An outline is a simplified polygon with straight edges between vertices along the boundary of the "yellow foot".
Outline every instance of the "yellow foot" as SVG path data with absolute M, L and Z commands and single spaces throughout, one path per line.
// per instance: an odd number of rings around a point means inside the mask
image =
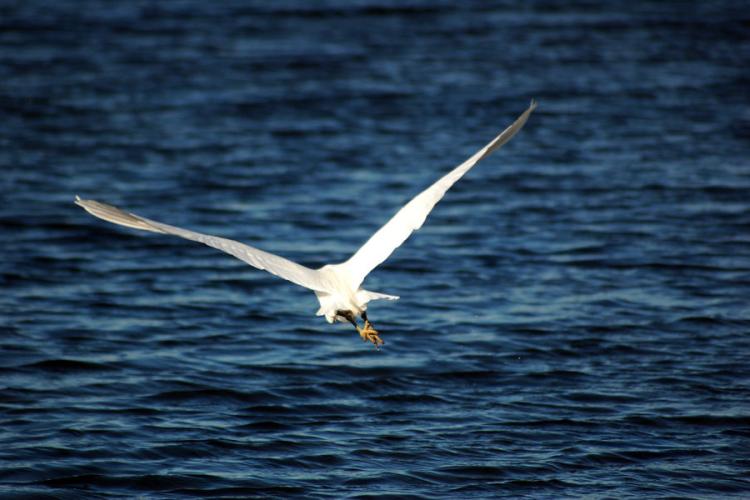
M 371 342 L 376 346 L 374 347 L 378 348 L 385 343 L 379 336 L 379 332 L 373 328 L 372 324 L 368 321 L 365 321 L 365 325 L 364 328 L 356 327 L 363 341 L 367 342 L 367 341 Z

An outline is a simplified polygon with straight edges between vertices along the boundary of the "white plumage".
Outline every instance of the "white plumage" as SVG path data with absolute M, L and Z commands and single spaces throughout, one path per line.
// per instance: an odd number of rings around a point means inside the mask
M 284 258 L 236 241 L 200 233 L 154 221 L 93 200 L 84 200 L 76 196 L 75 202 L 93 215 L 109 222 L 137 229 L 172 235 L 199 242 L 226 252 L 255 267 L 314 291 L 320 303 L 317 315 L 324 315 L 329 323 L 336 321 L 351 321 L 363 337 L 378 346 L 383 343 L 366 317 L 367 302 L 379 299 L 397 300 L 397 296 L 368 291 L 360 287 L 367 275 L 376 267 L 387 259 L 411 234 L 422 226 L 429 213 L 450 187 L 478 162 L 506 143 L 523 127 L 536 105 L 532 99 L 531 105 L 519 118 L 489 143 L 468 159 L 416 196 L 404 206 L 361 247 L 353 256 L 343 263 L 326 265 L 318 269 L 311 269 Z M 365 327 L 361 329 L 353 319 L 361 315 L 365 321 Z

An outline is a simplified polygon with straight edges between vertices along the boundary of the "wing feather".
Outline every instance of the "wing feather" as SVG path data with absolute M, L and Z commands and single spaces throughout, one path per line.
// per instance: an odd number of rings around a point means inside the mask
M 442 198 L 450 187 L 477 163 L 510 140 L 524 125 L 536 106 L 536 102 L 532 100 L 530 106 L 520 117 L 489 143 L 472 156 L 415 197 L 403 207 L 362 246 L 350 259 L 336 267 L 346 275 L 350 281 L 351 286 L 358 287 L 370 272 L 389 257 L 412 233 L 420 228 L 433 208 Z
M 324 274 L 316 270 L 308 268 L 284 258 L 236 241 L 200 233 L 158 222 L 127 212 L 113 206 L 93 200 L 84 200 L 76 197 L 75 203 L 82 207 L 91 214 L 106 221 L 128 227 L 153 232 L 178 236 L 190 240 L 199 242 L 227 253 L 261 270 L 265 270 L 275 275 L 304 287 L 321 292 L 329 292 L 333 289 L 331 284 Z

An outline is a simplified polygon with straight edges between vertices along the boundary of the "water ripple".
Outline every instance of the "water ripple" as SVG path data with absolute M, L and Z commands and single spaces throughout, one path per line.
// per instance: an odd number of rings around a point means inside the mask
M 507 2 L 344 1 L 220 2 L 45 2 L 29 0 L 5 8 L 0 19 L 0 189 L 0 230 L 4 247 L 0 270 L 0 496 L 10 498 L 269 498 L 660 497 L 743 498 L 749 496 L 750 376 L 748 305 L 750 258 L 747 151 L 747 7 L 733 0 L 690 5 L 649 1 L 628 5 L 527 1 L 522 9 Z M 321 322 L 314 296 L 205 247 L 119 228 L 92 219 L 71 203 L 75 193 L 108 201 L 159 220 L 247 242 L 315 267 L 346 258 L 407 199 L 499 131 L 534 96 L 541 104 L 523 132 L 454 187 L 419 232 L 368 278 L 367 287 L 403 297 L 396 304 L 373 304 L 369 313 L 387 344 L 379 352 L 365 346 L 350 326 Z

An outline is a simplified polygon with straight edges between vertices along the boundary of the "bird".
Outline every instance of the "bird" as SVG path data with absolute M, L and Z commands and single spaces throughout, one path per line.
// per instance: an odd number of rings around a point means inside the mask
M 233 240 L 201 233 L 155 221 L 98 201 L 82 199 L 76 195 L 74 202 L 92 215 L 108 222 L 136 229 L 175 236 L 202 243 L 227 253 L 258 269 L 263 270 L 314 292 L 320 304 L 316 315 L 325 317 L 327 323 L 348 322 L 353 325 L 364 342 L 371 342 L 377 350 L 385 343 L 367 316 L 367 303 L 377 300 L 399 300 L 398 296 L 366 290 L 361 286 L 368 274 L 383 262 L 417 230 L 423 225 L 428 215 L 449 189 L 476 164 L 509 141 L 525 124 L 538 104 L 533 99 L 529 106 L 515 121 L 492 140 L 464 162 L 454 168 L 405 204 L 346 261 L 312 269 L 282 257 Z M 358 318 L 362 318 L 363 326 L 359 325 Z

